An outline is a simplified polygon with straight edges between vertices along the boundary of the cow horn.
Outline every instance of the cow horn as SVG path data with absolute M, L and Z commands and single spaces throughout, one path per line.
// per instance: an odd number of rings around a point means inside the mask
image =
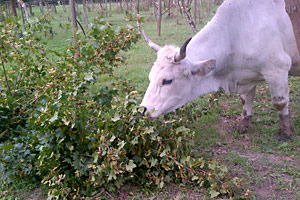
M 147 43 L 151 48 L 157 52 L 162 48 L 162 47 L 156 44 L 149 39 L 146 35 L 144 30 L 142 30 L 143 35 Z
M 188 44 L 192 38 L 191 36 L 189 39 L 187 39 L 181 47 L 180 49 L 179 56 L 178 53 L 175 55 L 174 60 L 175 62 L 179 62 L 185 58 L 186 56 L 186 48 Z
M 142 30 L 143 35 L 145 40 L 150 47 L 157 52 L 162 48 L 162 47 L 156 44 L 149 39 L 146 35 L 144 30 Z M 141 32 L 140 27 L 139 21 L 137 19 L 137 25 L 139 30 L 139 34 Z

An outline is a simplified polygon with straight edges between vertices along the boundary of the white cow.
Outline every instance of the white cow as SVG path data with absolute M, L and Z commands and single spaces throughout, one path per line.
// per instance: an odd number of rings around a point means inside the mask
M 149 75 L 150 83 L 141 104 L 147 111 L 150 117 L 155 117 L 172 111 L 178 108 L 202 95 L 220 90 L 241 94 L 243 105 L 242 120 L 239 126 L 239 131 L 246 131 L 251 123 L 252 107 L 257 83 L 263 80 L 267 82 L 270 90 L 273 104 L 280 114 L 278 135 L 283 139 L 289 138 L 291 134 L 291 122 L 288 109 L 289 97 L 288 74 L 295 75 L 300 75 L 300 58 L 291 22 L 289 17 L 285 10 L 285 0 L 226 0 L 219 8 L 216 14 L 210 22 L 198 33 L 191 39 L 187 40 L 181 48 L 169 45 L 160 47 L 144 36 L 147 42 L 157 52 L 157 59 L 153 66 Z

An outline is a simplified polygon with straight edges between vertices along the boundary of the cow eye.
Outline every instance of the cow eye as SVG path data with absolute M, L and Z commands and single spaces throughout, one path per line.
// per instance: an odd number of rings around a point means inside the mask
M 169 80 L 163 79 L 162 85 L 166 85 L 171 84 L 173 80 L 171 79 Z

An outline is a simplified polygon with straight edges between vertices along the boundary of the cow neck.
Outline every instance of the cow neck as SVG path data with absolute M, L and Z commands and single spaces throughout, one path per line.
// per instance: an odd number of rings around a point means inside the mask
M 201 79 L 197 78 L 196 79 L 193 90 L 192 91 L 192 100 L 193 100 L 202 95 L 203 95 L 219 91 L 224 91 L 225 89 L 221 86 L 225 86 L 224 85 L 221 80 L 217 79 L 211 74 L 207 76 L 202 78 Z
M 228 15 L 224 12 L 227 8 L 220 8 L 219 10 L 212 20 L 197 34 L 193 38 L 187 48 L 187 55 L 191 61 L 201 61 L 211 59 L 215 59 L 217 63 L 216 70 L 203 77 L 196 77 L 193 91 L 192 98 L 195 99 L 199 96 L 214 92 L 221 91 L 228 93 L 228 83 L 226 78 L 228 74 L 226 70 L 222 70 L 228 65 L 228 60 L 232 51 L 230 43 L 230 24 L 228 21 Z
M 213 18 L 200 32 L 195 35 L 187 47 L 187 55 L 191 61 L 200 61 L 214 59 L 217 61 L 217 69 L 221 69 L 227 65 L 228 60 L 229 56 L 232 52 L 232 48 L 230 44 L 231 43 L 230 38 L 230 23 L 227 19 L 229 18 L 227 14 L 222 11 L 225 9 L 220 9 L 217 13 Z

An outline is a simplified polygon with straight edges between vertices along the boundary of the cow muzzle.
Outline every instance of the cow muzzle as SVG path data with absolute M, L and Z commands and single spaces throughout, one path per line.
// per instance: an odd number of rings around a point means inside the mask
M 141 115 L 144 116 L 145 116 L 145 115 L 147 112 L 147 107 L 141 106 L 140 106 L 138 110 Z
M 148 106 L 141 105 L 139 109 L 139 112 L 142 116 L 151 118 L 155 118 L 159 116 L 160 114 L 155 109 L 147 107 Z

